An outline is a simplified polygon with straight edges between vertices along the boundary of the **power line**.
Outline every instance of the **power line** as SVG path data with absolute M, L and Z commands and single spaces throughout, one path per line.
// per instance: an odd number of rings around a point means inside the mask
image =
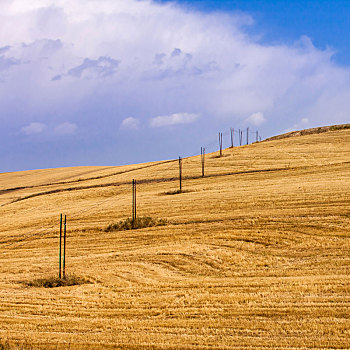
M 170 160 L 162 161 L 144 166 L 111 174 L 103 175 L 96 177 L 81 180 L 77 180 L 70 182 L 61 182 L 49 184 L 49 185 L 66 184 L 78 182 L 89 181 L 109 177 L 123 175 L 127 173 L 130 173 L 148 168 L 154 167 L 166 164 L 171 164 L 162 171 L 169 171 L 178 160 L 179 159 L 172 159 Z M 1 248 L 7 248 L 16 245 L 16 247 L 22 246 L 29 242 L 31 238 L 39 236 L 42 238 L 54 232 L 50 232 L 57 226 L 56 222 L 48 227 L 30 231 L 25 236 L 13 241 L 9 242 L 0 242 L 0 244 L 4 244 Z M 110 201 L 114 199 L 110 197 L 92 205 L 87 208 L 86 207 L 73 214 L 70 214 L 70 219 L 76 217 L 83 212 L 87 212 Z M 201 155 L 197 151 L 181 159 L 186 159 Z M 217 143 L 215 141 L 205 144 L 205 149 L 207 149 Z M 221 133 L 225 136 L 230 135 L 231 131 Z M 240 131 L 234 130 L 235 133 L 239 133 Z M 46 186 L 44 185 L 39 185 L 35 187 Z M 84 190 L 89 188 L 81 188 Z M 11 204 L 16 202 L 6 203 Z M 34 188 L 31 185 L 30 188 Z M 79 187 L 75 188 L 79 190 Z

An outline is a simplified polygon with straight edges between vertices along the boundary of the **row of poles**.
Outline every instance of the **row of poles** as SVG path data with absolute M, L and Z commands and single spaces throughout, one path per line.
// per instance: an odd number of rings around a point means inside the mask
M 238 130 L 239 146 L 242 146 L 243 144 L 243 130 L 239 129 Z M 235 147 L 234 146 L 234 133 L 236 132 L 234 128 L 230 128 L 231 142 L 231 148 Z M 260 137 L 259 132 L 258 130 L 250 133 L 255 134 L 255 138 L 256 138 L 255 142 L 257 142 L 261 141 L 261 135 Z M 220 155 L 222 155 L 222 133 L 219 133 L 219 141 L 220 151 Z M 250 144 L 249 143 L 249 132 L 250 134 L 249 126 L 246 130 L 246 145 Z
M 202 177 L 206 176 L 205 175 L 205 148 L 201 146 L 201 161 Z M 179 190 L 181 193 L 182 189 L 182 157 L 179 157 Z M 223 155 L 223 133 L 219 131 L 219 152 L 221 158 Z M 231 142 L 231 148 L 235 147 L 234 146 L 234 136 L 235 130 L 234 128 L 230 128 Z M 238 131 L 239 137 L 239 141 L 240 145 L 242 145 L 243 139 L 243 130 L 239 129 Z M 255 132 L 256 136 L 256 142 L 262 141 L 258 131 Z M 249 143 L 249 128 L 247 128 L 246 131 L 247 138 L 246 140 L 248 145 Z M 132 180 L 135 181 L 136 183 L 136 180 Z
M 67 216 L 60 214 L 59 247 L 59 279 L 66 279 L 66 244 L 67 238 L 66 240 L 67 234 Z M 136 179 L 132 179 L 132 226 L 134 226 L 137 217 L 136 186 Z
M 62 213 L 60 216 L 60 227 L 59 250 L 59 278 L 66 279 L 66 243 L 67 221 L 67 217 L 68 216 L 64 215 L 64 221 Z M 134 227 L 135 222 L 137 217 L 137 208 L 136 187 L 137 183 L 135 178 L 132 181 L 132 226 Z M 205 148 L 201 146 L 201 163 L 202 177 L 206 176 L 205 175 Z M 182 192 L 182 171 L 183 161 L 182 157 L 179 157 L 179 192 Z M 223 154 L 223 133 L 219 133 L 219 146 L 220 158 Z M 231 140 L 231 148 L 233 148 L 234 142 L 234 128 L 230 128 Z M 243 131 L 239 129 L 238 132 L 240 145 L 242 145 Z M 247 145 L 249 142 L 249 127 L 246 131 L 247 135 Z M 259 142 L 259 135 L 257 130 L 256 133 L 256 141 Z M 61 248 L 63 243 L 63 249 Z M 260 139 L 261 142 L 261 136 Z

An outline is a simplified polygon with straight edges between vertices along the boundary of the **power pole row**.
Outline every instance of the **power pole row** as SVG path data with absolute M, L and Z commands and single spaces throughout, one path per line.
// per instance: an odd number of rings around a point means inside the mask
M 237 130 L 238 134 L 239 146 L 242 146 L 243 144 L 243 130 L 239 129 Z M 231 142 L 231 148 L 235 147 L 234 146 L 234 132 L 235 132 L 234 128 L 230 128 Z M 219 132 L 219 141 L 220 155 L 222 155 L 222 150 L 221 152 L 222 146 L 222 133 L 220 134 Z M 249 126 L 246 130 L 246 143 L 248 146 L 249 142 Z M 261 136 L 259 136 L 259 131 L 256 131 L 256 142 L 262 141 L 261 140 Z M 220 137 L 221 135 L 221 139 Z
M 60 214 L 60 218 L 59 253 L 59 278 L 66 279 L 66 243 L 67 221 L 67 217 L 65 214 L 63 222 L 63 216 L 64 215 Z M 134 226 L 137 216 L 136 203 L 136 179 L 132 179 L 132 225 Z M 205 175 L 205 148 L 201 146 L 201 159 L 202 177 L 206 176 Z M 182 159 L 183 158 L 179 157 L 179 192 L 183 191 L 182 190 Z M 222 152 L 223 148 L 223 133 L 219 132 L 219 140 L 220 158 L 223 154 Z M 234 146 L 234 128 L 230 128 L 231 140 L 231 148 L 235 147 Z M 242 145 L 243 135 L 243 131 L 239 129 L 238 132 L 239 136 L 239 140 L 240 146 Z M 261 137 L 259 135 L 257 130 L 256 132 L 256 141 L 261 141 Z M 247 145 L 249 142 L 249 128 L 247 128 Z M 62 242 L 63 244 L 63 255 L 62 252 Z
M 137 217 L 136 204 L 136 179 L 132 179 L 132 225 L 134 226 Z M 202 177 L 206 176 L 205 175 L 205 148 L 201 146 L 201 159 Z M 179 156 L 179 192 L 182 192 L 182 157 Z M 223 154 L 222 152 L 223 148 L 223 133 L 219 132 L 219 140 L 220 158 Z M 231 128 L 231 146 L 233 149 L 234 135 L 234 128 Z M 243 131 L 239 129 L 238 134 L 239 132 L 239 137 L 240 145 L 242 145 Z M 247 128 L 247 145 L 249 141 L 249 128 Z M 60 233 L 62 229 L 62 214 L 61 216 L 61 224 Z M 61 250 L 60 251 L 60 267 L 61 265 Z M 258 141 L 258 132 L 257 130 L 256 135 Z M 66 228 L 66 221 L 64 226 Z M 61 235 L 60 237 L 60 243 L 61 241 Z M 65 248 L 65 242 L 64 244 L 64 250 Z M 61 269 L 60 271 L 60 277 L 61 275 Z M 261 141 L 261 136 L 260 139 Z M 65 260 L 65 255 L 64 258 Z M 61 249 L 61 245 L 60 248 Z

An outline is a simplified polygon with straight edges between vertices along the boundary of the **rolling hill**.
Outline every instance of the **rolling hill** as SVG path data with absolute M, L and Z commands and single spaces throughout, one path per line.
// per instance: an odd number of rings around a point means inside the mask
M 0 174 L 0 348 L 47 349 L 304 349 L 345 349 L 350 347 L 350 129 L 339 128 L 320 133 L 305 133 L 301 136 L 281 138 L 224 150 L 223 158 L 214 153 L 206 155 L 205 177 L 201 176 L 200 156 L 183 159 L 183 193 L 178 193 L 178 161 L 165 161 L 117 167 L 85 167 L 52 169 Z M 59 216 L 62 212 L 67 218 L 67 273 L 83 278 L 88 282 L 77 285 L 53 288 L 29 285 L 40 279 L 47 279 L 58 274 L 59 233 Z M 137 179 L 137 215 L 168 220 L 166 226 L 107 232 L 107 226 L 131 216 L 131 179 Z

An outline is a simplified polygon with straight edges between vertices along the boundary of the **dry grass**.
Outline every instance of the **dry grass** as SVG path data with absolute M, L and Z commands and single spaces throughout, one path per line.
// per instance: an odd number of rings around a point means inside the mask
M 120 348 L 127 349 L 350 349 L 350 130 L 345 129 L 266 142 L 225 150 L 222 158 L 206 157 L 206 178 L 201 177 L 200 156 L 183 160 L 184 188 L 190 192 L 172 196 L 159 195 L 177 190 L 177 162 L 148 167 L 135 165 L 126 167 L 110 168 L 76 168 L 5 174 L 1 174 L 0 214 L 0 342 L 5 348 L 72 349 Z M 67 271 L 95 282 L 57 288 L 29 287 L 20 282 L 58 274 L 58 225 L 60 212 L 67 214 L 68 221 L 67 254 Z M 138 213 L 145 216 L 167 218 L 169 225 L 117 232 L 103 232 L 109 222 L 125 220 L 131 213 L 131 178 L 138 179 Z
M 119 231 L 130 230 L 146 228 L 160 226 L 164 226 L 167 224 L 167 220 L 163 219 L 157 219 L 150 217 L 136 217 L 136 219 L 132 221 L 132 218 L 128 218 L 124 220 L 122 220 L 117 223 L 110 224 L 106 227 L 104 231 L 107 232 Z
M 65 277 L 61 278 L 57 276 L 53 276 L 26 281 L 23 282 L 26 286 L 33 287 L 56 288 L 59 287 L 63 287 L 79 285 L 90 283 L 88 279 L 72 274 L 70 275 L 66 275 Z
M 33 344 L 30 344 L 24 341 L 15 342 L 7 340 L 1 340 L 0 338 L 0 350 L 33 350 L 35 349 Z
M 294 131 L 272 137 L 266 140 L 266 141 L 277 140 L 292 137 L 308 135 L 314 134 L 318 134 L 327 132 L 332 131 L 345 130 L 350 129 L 350 124 L 343 124 L 339 125 L 325 126 L 313 128 Z

